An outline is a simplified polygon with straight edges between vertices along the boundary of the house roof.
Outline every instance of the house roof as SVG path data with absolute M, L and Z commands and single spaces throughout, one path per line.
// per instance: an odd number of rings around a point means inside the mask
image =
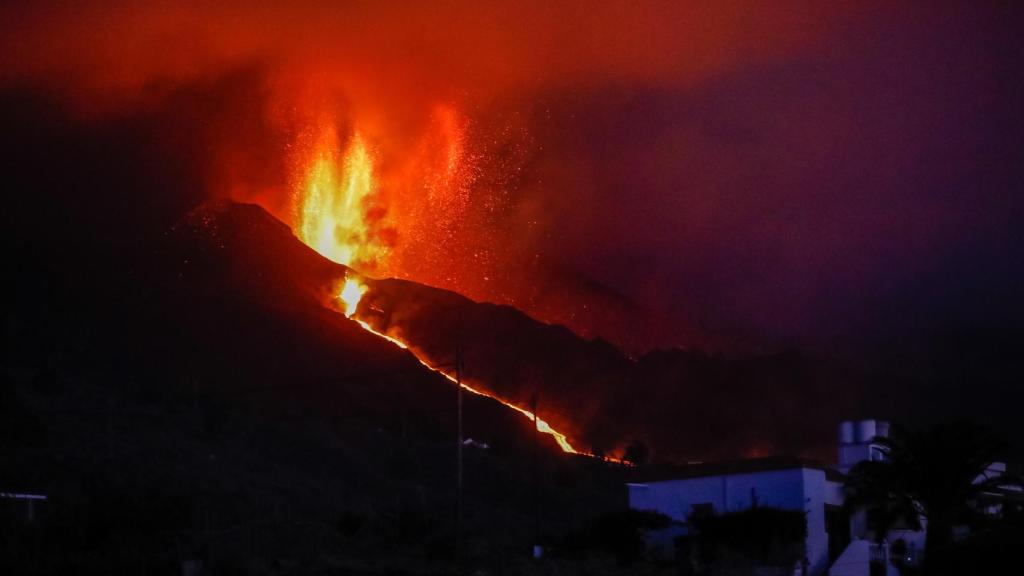
M 794 457 L 768 457 L 762 458 L 745 459 L 681 465 L 670 465 L 638 470 L 629 482 L 640 484 L 702 477 L 719 476 L 797 469 L 812 469 L 823 470 L 829 480 L 842 481 L 843 476 L 838 472 L 816 461 Z

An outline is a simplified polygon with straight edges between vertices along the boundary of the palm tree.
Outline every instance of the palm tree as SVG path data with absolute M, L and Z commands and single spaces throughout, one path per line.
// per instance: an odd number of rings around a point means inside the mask
M 880 544 L 884 541 L 887 533 L 901 523 L 910 529 L 919 530 L 921 512 L 917 504 L 906 492 L 899 488 L 900 484 L 899 479 L 895 477 L 896 470 L 889 462 L 879 461 L 864 461 L 852 469 L 846 481 L 846 506 L 852 511 L 863 509 L 867 512 L 868 529 L 872 530 L 875 541 Z
M 985 428 L 969 422 L 955 422 L 917 430 L 894 428 L 891 437 L 874 439 L 885 455 L 885 460 L 862 462 L 851 471 L 847 486 L 854 502 L 861 501 L 870 509 L 881 510 L 879 523 L 886 529 L 899 519 L 920 516 L 927 520 L 925 555 L 926 568 L 935 561 L 936 554 L 947 548 L 952 541 L 953 526 L 972 510 L 971 504 L 984 494 L 998 487 L 1020 482 L 1009 477 L 985 478 L 984 473 L 1007 449 L 1006 444 Z

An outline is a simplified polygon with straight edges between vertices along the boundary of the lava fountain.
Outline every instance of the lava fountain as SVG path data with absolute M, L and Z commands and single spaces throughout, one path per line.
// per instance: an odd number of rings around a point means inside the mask
M 361 134 L 357 131 L 353 134 L 346 150 L 342 153 L 336 129 L 326 122 L 304 169 L 305 177 L 296 197 L 297 234 L 302 241 L 332 261 L 364 270 L 375 270 L 382 264 L 390 251 L 389 237 L 384 219 L 386 212 L 379 206 L 374 177 L 373 159 Z

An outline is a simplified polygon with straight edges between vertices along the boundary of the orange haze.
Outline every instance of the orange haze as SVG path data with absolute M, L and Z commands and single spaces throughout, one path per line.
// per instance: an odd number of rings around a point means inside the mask
M 587 319 L 587 300 L 552 296 L 565 286 L 543 283 L 547 247 L 560 238 L 551 206 L 566 202 L 556 174 L 579 168 L 560 165 L 560 158 L 547 156 L 542 136 L 545 111 L 532 108 L 539 95 L 614 85 L 690 88 L 736 68 L 786 57 L 812 46 L 852 15 L 825 2 L 800 7 L 761 2 L 557 3 L 527 0 L 514 2 L 396 2 L 246 3 L 162 2 L 10 3 L 1 9 L 0 81 L 9 86 L 51 91 L 86 118 L 118 117 L 163 106 L 174 111 L 186 100 L 203 128 L 199 144 L 174 142 L 175 149 L 193 146 L 211 194 L 258 202 L 292 225 L 300 237 L 330 257 L 372 276 L 397 276 L 455 290 L 477 299 L 513 304 L 542 319 L 565 323 L 587 334 L 608 332 Z M 218 100 L 205 97 L 206 92 L 225 91 Z M 605 306 L 606 300 L 591 300 L 591 310 Z M 231 85 L 233 75 L 246 79 Z

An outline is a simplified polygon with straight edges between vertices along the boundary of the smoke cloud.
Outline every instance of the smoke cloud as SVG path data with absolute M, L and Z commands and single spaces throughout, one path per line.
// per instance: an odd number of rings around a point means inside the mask
M 1012 232 L 1020 223 L 1021 146 L 1020 64 L 1006 55 L 1019 52 L 1020 13 L 1011 7 L 911 7 L 741 2 L 558 3 L 528 1 L 503 4 L 462 2 L 247 3 L 239 6 L 198 2 L 7 3 L 0 11 L 0 79 L 5 89 L 53 97 L 85 126 L 122 126 L 144 117 L 156 162 L 172 162 L 202 186 L 202 195 L 259 202 L 286 221 L 292 221 L 294 157 L 316 123 L 327 117 L 344 134 L 357 129 L 370 140 L 393 217 L 398 218 L 395 275 L 457 290 L 477 299 L 513 304 L 544 320 L 563 323 L 588 336 L 603 335 L 631 349 L 677 344 L 717 348 L 816 343 L 890 330 L 894 309 L 920 319 L 991 316 L 981 301 L 1003 303 L 1022 280 L 1009 264 L 1024 252 Z M 461 166 L 451 185 L 432 180 L 444 146 L 458 142 Z M 431 187 L 447 189 L 442 201 L 430 200 Z

